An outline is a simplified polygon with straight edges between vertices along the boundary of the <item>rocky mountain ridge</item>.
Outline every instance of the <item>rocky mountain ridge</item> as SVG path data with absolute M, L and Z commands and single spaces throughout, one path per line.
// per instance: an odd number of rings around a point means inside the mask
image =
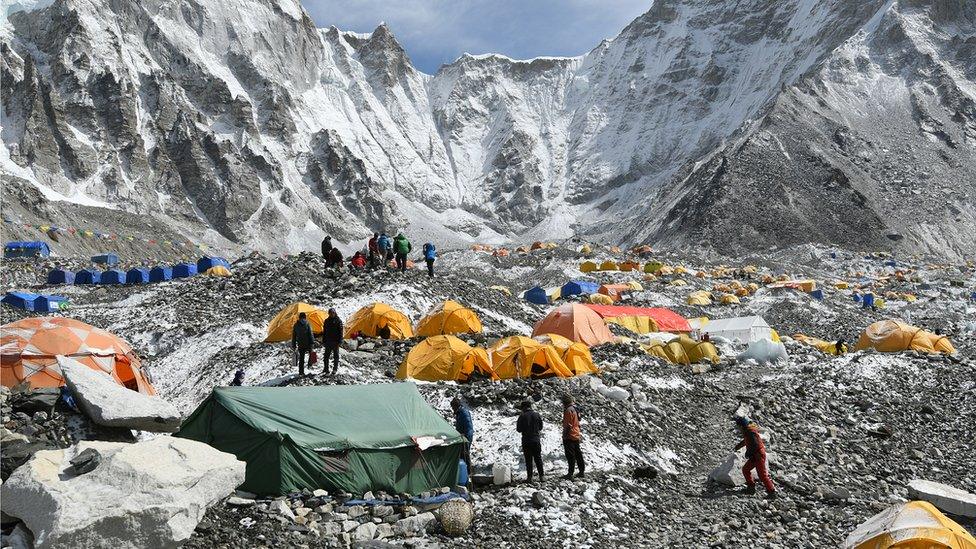
M 958 257 L 974 253 L 976 214 L 972 187 L 976 112 L 974 3 L 960 0 L 833 2 L 751 0 L 733 5 L 712 0 L 659 0 L 615 37 L 580 57 L 517 61 L 498 55 L 464 55 L 431 76 L 416 70 L 389 28 L 382 24 L 369 36 L 317 27 L 296 0 L 243 0 L 234 3 L 97 0 L 57 0 L 46 7 L 12 13 L 2 35 L 3 146 L 0 155 L 6 197 L 27 214 L 52 223 L 107 207 L 130 214 L 133 226 L 150 216 L 179 233 L 228 247 L 294 251 L 310 248 L 327 232 L 343 242 L 362 241 L 372 230 L 394 227 L 446 243 L 568 237 L 579 234 L 611 242 L 669 244 L 700 242 L 730 252 L 811 241 L 865 248 L 892 248 Z

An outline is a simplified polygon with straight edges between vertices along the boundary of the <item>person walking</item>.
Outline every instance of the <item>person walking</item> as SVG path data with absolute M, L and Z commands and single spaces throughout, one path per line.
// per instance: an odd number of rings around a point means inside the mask
M 412 245 L 406 237 L 402 233 L 398 233 L 393 242 L 393 249 L 395 256 L 397 268 L 402 272 L 406 272 L 407 262 L 407 256 L 412 249 Z
M 333 362 L 331 376 L 337 373 L 339 361 L 339 348 L 341 344 L 343 336 L 343 324 L 335 309 L 329 308 L 328 315 L 323 325 L 322 339 L 324 348 L 323 365 L 323 374 L 329 374 L 329 360 L 331 355 Z
M 332 252 L 333 246 L 331 236 L 326 235 L 323 240 L 321 244 L 321 249 L 322 257 L 328 262 L 330 255 L 331 250 Z
M 541 416 L 533 410 L 531 400 L 525 399 L 521 405 L 522 414 L 517 419 L 516 429 L 521 435 L 522 448 L 527 474 L 527 482 L 533 482 L 533 462 L 538 472 L 540 482 L 544 481 L 544 473 L 541 452 L 541 434 L 543 423 Z
M 578 472 L 577 477 L 583 478 L 585 471 L 585 462 L 580 448 L 581 438 L 581 433 L 579 421 L 579 415 L 573 397 L 568 394 L 562 396 L 562 401 L 564 408 L 562 424 L 563 428 L 563 444 L 568 466 L 568 472 L 564 479 L 572 479 L 574 475 L 574 470 L 578 467 Z
M 423 253 L 429 277 L 434 277 L 434 263 L 437 257 L 436 248 L 432 242 L 428 242 L 423 245 Z
M 766 490 L 768 498 L 776 498 L 776 490 L 768 471 L 765 445 L 760 434 L 758 425 L 747 417 L 737 416 L 735 421 L 743 437 L 742 441 L 735 446 L 735 450 L 746 447 L 745 455 L 746 461 L 742 468 L 742 473 L 746 483 L 745 492 L 751 494 L 755 493 L 755 481 L 752 476 L 751 471 L 755 469 L 761 482 Z
M 312 361 L 311 358 L 314 341 L 314 336 L 305 312 L 300 312 L 298 320 L 293 326 L 292 335 L 292 349 L 298 361 L 299 376 L 305 376 L 305 357 L 308 356 L 308 366 L 311 370 Z
M 471 466 L 470 453 L 472 442 L 473 444 L 474 430 L 473 421 L 469 410 L 458 396 L 451 400 L 451 406 L 455 416 L 455 427 L 458 432 L 465 436 L 466 440 L 462 450 L 462 458 L 470 471 Z

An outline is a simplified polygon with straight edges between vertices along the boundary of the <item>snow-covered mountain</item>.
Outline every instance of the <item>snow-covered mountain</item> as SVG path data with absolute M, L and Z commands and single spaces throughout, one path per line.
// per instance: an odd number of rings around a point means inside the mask
M 516 61 L 499 55 L 463 56 L 431 76 L 417 71 L 386 25 L 367 35 L 317 28 L 296 0 L 57 0 L 48 6 L 10 13 L 2 34 L 3 147 L 0 153 L 6 199 L 38 215 L 102 206 L 160 219 L 181 232 L 260 249 L 308 249 L 327 231 L 344 241 L 360 240 L 378 228 L 402 228 L 448 242 L 568 237 L 576 233 L 615 242 L 710 243 L 725 251 L 815 240 L 864 247 L 892 246 L 956 256 L 975 252 L 976 8 L 973 1 L 660 0 L 616 36 L 581 57 Z

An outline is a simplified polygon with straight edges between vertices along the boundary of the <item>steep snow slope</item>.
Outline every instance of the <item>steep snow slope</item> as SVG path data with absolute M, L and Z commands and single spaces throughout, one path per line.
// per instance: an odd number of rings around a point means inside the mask
M 386 26 L 366 35 L 317 28 L 295 0 L 182 1 L 58 0 L 48 7 L 11 14 L 2 38 L 3 151 L 0 155 L 5 189 L 15 189 L 18 205 L 44 218 L 42 204 L 54 202 L 64 210 L 108 207 L 158 218 L 186 234 L 206 232 L 209 241 L 278 251 L 308 249 L 327 231 L 342 241 L 359 241 L 378 228 L 402 228 L 450 243 L 517 238 L 556 238 L 581 233 L 608 240 L 688 239 L 731 231 L 711 216 L 734 228 L 737 238 L 716 239 L 722 245 L 753 247 L 769 242 L 765 217 L 713 200 L 716 165 L 729 162 L 728 142 L 741 150 L 755 132 L 807 118 L 826 118 L 852 134 L 850 111 L 867 112 L 853 103 L 887 102 L 871 64 L 837 65 L 846 51 L 904 8 L 915 15 L 905 41 L 937 45 L 924 50 L 929 66 L 955 68 L 947 73 L 915 71 L 912 85 L 941 90 L 942 80 L 956 88 L 958 101 L 972 101 L 972 61 L 949 51 L 951 36 L 965 36 L 965 18 L 955 18 L 951 0 L 929 5 L 803 0 L 692 1 L 660 0 L 615 37 L 581 57 L 515 61 L 499 55 L 463 56 L 431 76 L 418 72 Z M 935 252 L 957 252 L 966 246 L 933 217 L 922 226 L 891 208 L 862 223 L 820 218 L 787 206 L 776 213 L 799 229 L 781 240 L 850 242 L 840 237 L 853 225 L 880 234 L 914 235 L 900 242 Z M 938 134 L 913 123 L 913 111 L 879 109 L 877 117 L 897 116 L 903 125 L 870 138 L 879 147 L 892 147 L 907 126 L 919 141 Z M 890 79 L 909 78 L 899 74 L 899 40 L 874 40 L 873 58 L 888 57 Z M 972 143 L 962 140 L 943 160 L 971 170 Z M 971 229 L 972 200 L 960 199 L 958 226 Z M 813 204 L 817 190 L 805 184 L 789 191 Z M 759 159 L 739 162 L 744 172 L 767 171 Z M 808 173 L 801 155 L 786 160 L 787 169 Z M 757 197 L 778 189 L 767 179 L 755 184 Z M 959 187 L 930 170 L 929 182 Z M 941 204 L 935 196 L 922 194 L 914 201 Z M 889 173 L 868 175 L 873 186 Z M 936 137 L 932 150 L 950 145 Z M 797 116 L 779 115 L 791 104 Z M 871 245 L 896 243 L 871 237 Z

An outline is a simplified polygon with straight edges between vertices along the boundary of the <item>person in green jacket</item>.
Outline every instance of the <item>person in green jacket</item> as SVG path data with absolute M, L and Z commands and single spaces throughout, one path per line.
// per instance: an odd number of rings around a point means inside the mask
M 394 238 L 393 245 L 393 250 L 395 254 L 395 258 L 397 267 L 401 272 L 405 272 L 407 264 L 407 256 L 412 249 L 412 245 L 406 237 L 399 232 Z

